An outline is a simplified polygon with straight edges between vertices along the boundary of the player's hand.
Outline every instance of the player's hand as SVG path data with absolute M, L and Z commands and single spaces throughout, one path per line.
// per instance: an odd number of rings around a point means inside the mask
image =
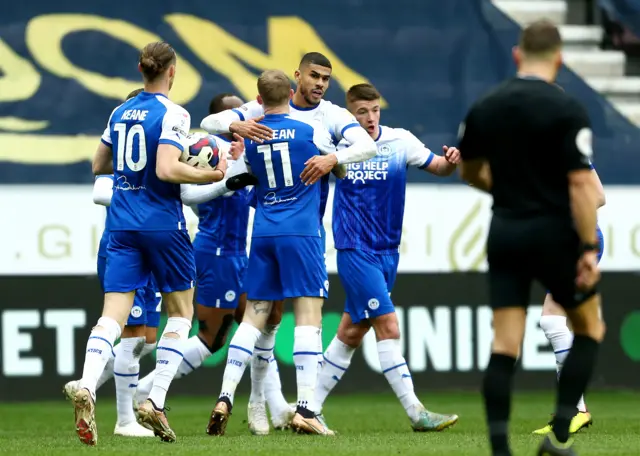
M 456 165 L 460 163 L 461 159 L 460 153 L 458 149 L 454 147 L 449 147 L 445 145 L 443 147 L 444 158 L 450 163 Z
M 335 154 L 321 156 L 317 155 L 312 157 L 305 162 L 305 167 L 300 176 L 301 180 L 307 185 L 311 185 L 317 182 L 323 176 L 329 173 L 337 163 L 337 158 Z
M 261 115 L 261 117 L 244 121 L 235 121 L 231 123 L 229 128 L 230 132 L 238 135 L 243 138 L 249 139 L 255 142 L 260 143 L 266 140 L 269 140 L 273 138 L 273 130 L 267 126 L 257 123 L 265 117 Z
M 227 154 L 220 154 L 219 159 L 218 165 L 216 167 L 214 171 L 220 171 L 223 173 L 215 172 L 216 178 L 215 182 L 221 181 L 223 179 L 227 172 L 228 164 Z
M 232 141 L 230 149 L 230 153 L 232 160 L 238 160 L 243 153 L 245 149 L 244 140 L 241 136 L 234 132 L 233 136 L 234 140 Z
M 577 273 L 576 284 L 580 290 L 590 290 L 600 281 L 600 271 L 598 267 L 597 252 L 593 251 L 589 251 L 583 253 L 578 262 L 577 267 Z

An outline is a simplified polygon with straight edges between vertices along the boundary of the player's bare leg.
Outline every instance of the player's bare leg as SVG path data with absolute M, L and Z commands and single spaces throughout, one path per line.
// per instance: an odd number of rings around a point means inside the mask
M 294 431 L 300 433 L 326 435 L 334 435 L 334 432 L 330 430 L 319 420 L 314 412 L 315 389 L 318 373 L 317 351 L 319 346 L 320 330 L 322 322 L 322 307 L 324 302 L 323 298 L 302 297 L 293 299 L 294 312 L 296 321 L 294 336 L 293 356 L 296 369 L 296 374 L 298 398 L 296 412 L 292 420 L 291 426 Z
M 78 388 L 73 400 L 76 432 L 81 442 L 91 446 L 97 444 L 98 436 L 97 427 L 95 419 L 95 397 L 98 379 L 102 373 L 107 362 L 112 355 L 114 342 L 118 339 L 127 320 L 134 298 L 134 291 L 127 293 L 106 293 L 102 316 L 93 328 L 88 340 L 82 377 L 79 383 Z
M 221 392 L 210 417 L 206 432 L 210 435 L 224 435 L 227 424 L 232 411 L 234 395 L 246 367 L 250 360 L 257 342 L 272 310 L 273 301 L 257 301 L 249 300 L 242 321 L 230 343 L 226 367 L 224 373 Z
M 540 321 L 540 325 L 551 344 L 556 358 L 557 373 L 559 377 L 563 365 L 573 341 L 573 335 L 568 327 L 566 314 L 563 308 L 553 300 L 550 294 L 547 294 L 543 305 L 542 314 Z M 591 415 L 587 408 L 583 397 L 581 397 L 577 406 L 577 413 L 571 422 L 570 433 L 573 434 L 581 430 L 590 426 L 593 422 Z M 550 422 L 542 428 L 535 430 L 533 434 L 546 435 L 552 431 L 553 417 Z
M 163 299 L 169 317 L 163 333 L 158 343 L 157 350 L 156 376 L 148 399 L 139 407 L 139 421 L 148 424 L 153 428 L 155 435 L 168 442 L 176 442 L 175 432 L 171 429 L 167 420 L 164 407 L 167 392 L 183 358 L 183 348 L 188 338 L 193 316 L 193 287 L 187 290 L 168 293 L 163 293 Z

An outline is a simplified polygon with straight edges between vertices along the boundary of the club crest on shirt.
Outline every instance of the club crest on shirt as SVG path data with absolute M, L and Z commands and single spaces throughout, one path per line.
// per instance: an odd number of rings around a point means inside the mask
M 390 146 L 386 144 L 384 144 L 378 147 L 378 155 L 383 157 L 387 157 L 391 154 L 392 150 Z

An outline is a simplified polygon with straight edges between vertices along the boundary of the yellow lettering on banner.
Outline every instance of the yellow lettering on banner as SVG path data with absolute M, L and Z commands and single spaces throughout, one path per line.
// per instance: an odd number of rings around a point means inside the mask
M 85 31 L 97 31 L 122 41 L 137 49 L 141 49 L 150 42 L 163 41 L 160 37 L 144 29 L 125 21 L 84 14 L 51 14 L 35 17 L 29 22 L 26 31 L 26 42 L 33 56 L 43 67 L 56 76 L 75 79 L 89 90 L 99 95 L 123 101 L 127 94 L 141 86 L 141 81 L 133 81 L 117 77 L 111 77 L 83 69 L 72 63 L 63 52 L 62 41 L 70 33 Z M 202 81 L 201 76 L 187 61 L 177 56 L 177 75 L 170 99 L 180 104 L 186 104 L 198 94 Z M 99 58 L 100 50 L 96 49 L 96 58 Z
M 66 226 L 60 225 L 46 225 L 41 228 L 38 233 L 38 252 L 44 257 L 50 259 L 58 259 L 71 256 L 70 230 Z M 48 250 L 51 246 L 56 247 L 56 250 Z M 55 236 L 55 240 L 52 242 L 49 240 Z
M 42 135 L 34 135 L 7 133 L 0 133 L 0 161 L 4 161 L 25 164 L 71 164 L 91 160 L 100 140 L 100 136 L 86 136 L 82 135 L 74 136 Z M 15 150 L 29 151 L 29 153 L 16 154 Z
M 31 62 L 16 53 L 0 38 L 0 72 L 2 75 L 0 78 L 0 103 L 20 101 L 28 99 L 36 93 L 41 83 L 41 76 L 37 71 Z M 18 131 L 33 131 L 45 128 L 49 123 L 45 121 L 35 121 L 23 119 L 15 117 L 0 117 L 0 129 Z
M 322 52 L 332 63 L 334 80 L 345 90 L 358 83 L 368 82 L 366 78 L 348 67 L 326 44 L 308 23 L 297 17 L 268 17 L 268 50 L 267 54 L 230 34 L 218 25 L 202 18 L 184 14 L 170 14 L 164 18 L 199 58 L 214 70 L 229 79 L 247 101 L 255 99 L 257 94 L 256 83 L 257 75 L 246 67 L 244 63 L 261 70 L 272 68 L 282 69 L 293 78 L 293 72 L 297 67 L 302 56 L 309 51 Z M 387 102 L 381 99 L 381 106 L 386 108 Z

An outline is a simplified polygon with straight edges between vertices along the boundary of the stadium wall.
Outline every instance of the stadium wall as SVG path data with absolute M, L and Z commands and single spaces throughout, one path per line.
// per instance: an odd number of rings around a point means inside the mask
M 0 303 L 0 401 L 54 399 L 59 397 L 61 385 L 81 374 L 86 339 L 101 310 L 102 297 L 95 273 L 97 247 L 104 223 L 104 209 L 91 203 L 91 185 L 71 186 L 0 186 L 0 207 L 11 216 L 0 225 L 0 289 L 4 295 Z M 470 188 L 424 185 L 408 185 L 400 272 L 393 293 L 401 324 L 404 351 L 419 391 L 446 389 L 476 389 L 488 358 L 492 332 L 484 272 L 486 268 L 484 248 L 490 215 L 490 199 Z M 600 222 L 606 237 L 602 287 L 608 333 L 595 379 L 594 388 L 638 388 L 634 376 L 628 373 L 636 369 L 640 360 L 640 277 L 634 272 L 640 269 L 640 215 L 631 210 L 640 199 L 640 187 L 613 187 L 607 189 L 608 203 L 602 210 Z M 518 386 L 526 389 L 550 388 L 554 382 L 555 358 L 538 324 L 544 291 L 537 287 L 532 293 L 532 305 L 528 311 L 527 334 L 523 347 Z M 364 384 L 371 393 L 389 388 L 379 370 L 373 334 L 369 334 L 337 392 L 361 391 Z M 203 368 L 174 384 L 172 392 L 188 394 L 211 394 L 220 382 L 227 351 L 223 349 L 206 362 Z M 323 338 L 326 347 L 336 331 L 345 297 L 335 272 L 335 253 L 329 236 L 327 261 L 330 274 L 330 296 L 325 309 Z M 293 316 L 287 308 L 275 351 L 286 391 L 293 394 L 295 374 L 292 364 Z M 193 234 L 198 222 L 190 209 L 184 208 Z M 147 372 L 154 366 L 151 358 L 143 362 L 142 372 Z M 330 234 L 330 212 L 325 221 Z

